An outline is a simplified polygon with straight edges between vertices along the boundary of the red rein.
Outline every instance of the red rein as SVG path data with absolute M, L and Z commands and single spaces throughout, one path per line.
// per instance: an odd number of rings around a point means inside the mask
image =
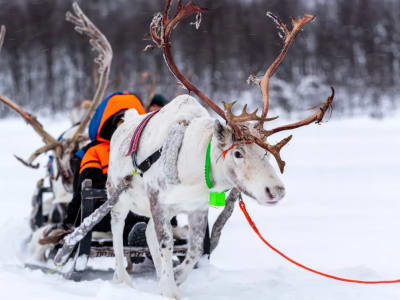
M 400 283 L 400 279 L 393 280 L 375 281 L 368 281 L 349 279 L 335 276 L 324 273 L 308 267 L 290 258 L 270 244 L 260 233 L 258 229 L 253 221 L 249 215 L 244 204 L 243 200 L 239 200 L 239 205 L 248 222 L 255 232 L 264 243 L 275 252 L 285 259 L 301 268 L 313 273 L 317 274 L 321 276 L 340 281 L 362 284 L 387 284 Z
M 226 156 L 230 150 L 234 149 L 237 145 L 238 147 L 238 144 L 232 144 L 228 149 L 223 151 L 223 156 L 225 160 Z M 246 142 L 243 144 L 252 144 L 252 142 Z
M 230 150 L 234 149 L 237 145 L 238 144 L 232 144 L 227 150 L 223 151 L 223 156 L 225 160 L 226 156 Z

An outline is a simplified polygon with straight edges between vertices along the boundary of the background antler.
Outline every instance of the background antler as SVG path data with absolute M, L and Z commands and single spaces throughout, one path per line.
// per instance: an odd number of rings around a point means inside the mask
M 87 17 L 82 11 L 77 3 L 73 3 L 73 8 L 76 16 L 67 11 L 66 19 L 75 25 L 75 30 L 80 33 L 89 36 L 91 45 L 98 54 L 94 61 L 98 66 L 99 79 L 96 91 L 90 108 L 72 138 L 61 142 L 58 141 L 45 131 L 42 125 L 37 121 L 36 117 L 26 112 L 14 102 L 4 96 L 0 96 L 0 100 L 21 115 L 27 123 L 31 125 L 36 132 L 41 136 L 45 145 L 36 150 L 26 161 L 18 157 L 16 158 L 27 166 L 36 168 L 40 165 L 32 163 L 39 155 L 52 149 L 56 149 L 56 155 L 57 163 L 63 176 L 69 181 L 72 177 L 72 173 L 70 169 L 69 162 L 72 153 L 76 150 L 77 144 L 85 138 L 82 134 L 89 122 L 93 114 L 95 109 L 103 98 L 107 85 L 112 57 L 112 49 L 109 43 L 105 37 Z M 1 32 L 0 43 L 4 39 L 4 31 L 2 27 Z
M 37 120 L 35 116 L 25 112 L 20 106 L 5 96 L 0 95 L 0 101 L 4 103 L 23 117 L 26 122 L 32 126 L 32 127 L 38 134 L 42 139 L 45 144 L 45 146 L 37 150 L 31 155 L 27 161 L 24 161 L 22 158 L 15 156 L 17 159 L 25 165 L 32 168 L 38 168 L 40 164 L 33 164 L 33 162 L 40 154 L 49 150 L 54 149 L 60 146 L 60 143 L 46 131 L 44 129 L 41 123 Z M 5 25 L 2 25 L 0 29 L 0 52 L 3 45 L 4 40 L 6 31 Z M 62 150 L 60 149 L 58 152 Z
M 94 96 L 92 100 L 92 104 L 86 115 L 80 124 L 76 132 L 72 138 L 65 152 L 66 154 L 70 154 L 75 150 L 80 137 L 83 132 L 86 128 L 93 115 L 96 108 L 104 97 L 104 93 L 107 87 L 111 62 L 113 54 L 111 46 L 106 37 L 102 33 L 90 20 L 83 12 L 77 3 L 73 2 L 73 9 L 76 15 L 75 17 L 69 10 L 66 14 L 66 20 L 75 25 L 75 29 L 78 33 L 87 35 L 90 39 L 89 41 L 93 48 L 92 50 L 97 52 L 98 55 L 94 61 L 98 66 L 97 70 L 99 77 L 97 88 Z
M 42 139 L 45 144 L 46 145 L 36 150 L 26 161 L 19 157 L 15 156 L 17 159 L 25 165 L 32 168 L 38 168 L 40 164 L 33 164 L 33 161 L 41 154 L 48 151 L 53 149 L 60 148 L 61 144 L 51 135 L 44 129 L 42 124 L 38 121 L 36 117 L 26 112 L 17 104 L 5 96 L 0 95 L 0 100 L 23 117 L 25 121 L 29 124 Z M 62 154 L 62 149 L 59 149 L 58 152 Z

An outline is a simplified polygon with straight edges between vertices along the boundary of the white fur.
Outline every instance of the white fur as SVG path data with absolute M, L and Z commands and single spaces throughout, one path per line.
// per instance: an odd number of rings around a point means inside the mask
M 112 224 L 116 264 L 115 279 L 131 284 L 130 279 L 123 266 L 121 225 L 129 210 L 151 218 L 146 233 L 148 242 L 155 264 L 162 294 L 174 298 L 180 298 L 176 283 L 182 282 L 202 254 L 202 242 L 207 218 L 209 190 L 206 185 L 204 177 L 204 167 L 206 150 L 211 137 L 211 170 L 215 183 L 214 190 L 219 191 L 236 187 L 254 198 L 262 205 L 275 203 L 285 195 L 283 185 L 265 155 L 265 151 L 256 145 L 240 145 L 228 153 L 225 159 L 221 153 L 233 144 L 232 131 L 227 127 L 223 127 L 212 119 L 207 111 L 190 95 L 182 95 L 173 100 L 150 120 L 143 132 L 138 150 L 138 164 L 162 146 L 170 131 L 178 122 L 185 121 L 189 123 L 184 136 L 177 164 L 180 185 L 170 185 L 166 182 L 160 161 L 156 162 L 142 177 L 135 175 L 131 188 L 120 196 L 119 201 L 112 211 Z M 133 110 L 126 113 L 124 122 L 112 136 L 107 186 L 110 191 L 118 185 L 122 178 L 132 172 L 133 168 L 130 156 L 126 156 L 131 138 L 135 129 L 144 117 Z M 185 212 L 189 217 L 189 249 L 184 262 L 172 272 L 171 253 L 166 245 L 171 245 L 169 221 L 172 217 Z M 234 158 L 234 151 L 240 151 L 245 158 Z M 223 136 L 218 135 L 218 130 L 224 132 Z

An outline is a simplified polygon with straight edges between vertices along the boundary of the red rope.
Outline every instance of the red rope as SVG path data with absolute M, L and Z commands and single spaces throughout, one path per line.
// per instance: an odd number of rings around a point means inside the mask
M 232 146 L 230 146 L 227 150 L 223 151 L 223 157 L 226 158 L 227 153 L 231 150 L 237 146 L 237 144 L 232 144 Z
M 223 151 L 223 156 L 225 160 L 226 156 L 230 150 L 234 149 L 237 145 L 238 144 L 232 144 L 228 149 Z M 251 144 L 254 142 L 244 142 L 244 144 Z
M 248 222 L 255 232 L 264 243 L 275 252 L 285 259 L 301 268 L 302 268 L 316 274 L 329 278 L 340 281 L 355 283 L 362 284 L 385 284 L 400 283 L 400 279 L 393 280 L 375 281 L 370 281 L 356 280 L 344 278 L 324 273 L 308 267 L 290 258 L 280 251 L 273 246 L 267 241 L 264 238 L 260 233 L 258 229 L 246 210 L 246 207 L 243 200 L 239 200 L 239 205 Z

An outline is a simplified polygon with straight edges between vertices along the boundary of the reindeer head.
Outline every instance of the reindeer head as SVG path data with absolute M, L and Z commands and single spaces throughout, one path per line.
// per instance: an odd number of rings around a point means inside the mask
M 275 204 L 284 197 L 285 189 L 283 184 L 269 160 L 270 153 L 253 143 L 247 142 L 236 139 L 235 133 L 231 127 L 222 124 L 216 119 L 213 130 L 213 137 L 216 141 L 216 146 L 221 154 L 218 157 L 225 179 L 232 185 L 248 196 L 254 199 L 261 205 L 268 205 Z M 258 134 L 254 127 L 254 123 L 248 122 L 241 125 L 243 130 L 250 131 L 254 136 Z
M 261 91 L 263 103 L 261 116 L 257 116 L 257 110 L 251 113 L 247 112 L 247 105 L 244 106 L 241 115 L 235 115 L 232 110 L 235 103 L 224 103 L 224 111 L 190 82 L 178 69 L 171 54 L 171 33 L 181 20 L 196 13 L 196 20 L 194 24 L 199 27 L 201 20 L 201 14 L 207 10 L 197 6 L 190 2 L 184 5 L 181 0 L 178 1 L 176 11 L 170 19 L 169 12 L 171 5 L 171 0 L 166 0 L 166 5 L 163 13 L 159 13 L 154 16 L 150 26 L 150 33 L 153 41 L 163 52 L 165 60 L 171 71 L 184 87 L 188 89 L 189 93 L 192 91 L 207 105 L 226 121 L 226 126 L 215 124 L 214 133 L 218 140 L 218 146 L 225 157 L 224 166 L 227 178 L 242 191 L 262 203 L 269 203 L 278 201 L 284 194 L 284 188 L 268 160 L 268 152 L 276 159 L 282 174 L 286 163 L 281 159 L 280 150 L 291 140 L 291 135 L 274 145 L 268 143 L 267 138 L 273 134 L 281 131 L 293 129 L 315 122 L 320 124 L 326 111 L 331 108 L 334 92 L 332 87 L 332 94 L 325 103 L 321 104 L 313 115 L 301 121 L 271 129 L 264 129 L 264 123 L 275 119 L 278 117 L 267 118 L 269 106 L 269 87 L 270 79 L 276 71 L 287 53 L 295 38 L 305 25 L 313 20 L 313 16 L 309 15 L 296 19 L 292 19 L 292 26 L 291 30 L 280 20 L 271 13 L 267 13 L 268 17 L 272 18 L 282 33 L 283 44 L 280 54 L 268 68 L 264 76 L 260 80 L 252 74 L 248 81 L 259 84 Z

